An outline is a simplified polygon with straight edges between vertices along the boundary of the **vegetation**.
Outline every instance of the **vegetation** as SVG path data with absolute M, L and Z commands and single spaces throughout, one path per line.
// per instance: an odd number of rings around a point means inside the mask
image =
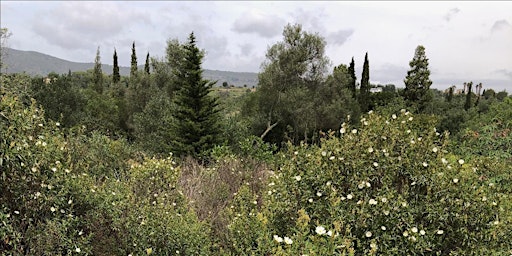
M 463 93 L 458 94 L 454 87 L 445 92 L 431 89 L 425 49 L 419 45 L 406 78 L 406 90 L 396 89 L 395 85 L 373 85 L 369 83 L 369 63 L 366 57 L 360 85 L 357 89 L 353 58 L 348 65 L 340 63 L 329 72 L 324 40 L 320 35 L 304 31 L 300 25 L 286 25 L 282 40 L 269 48 L 257 88 L 212 87 L 214 82 L 204 78 L 201 64 L 205 53 L 197 47 L 194 34 L 183 44 L 174 39 L 167 41 L 166 56 L 162 59 L 146 57 L 146 66 L 130 75 L 109 76 L 102 73 L 98 47 L 95 68 L 85 72 L 51 73 L 44 77 L 1 73 L 0 81 L 0 255 L 364 255 L 510 255 L 512 246 L 512 172 L 512 98 L 505 91 L 496 93 L 490 88 L 480 94 L 481 83 L 471 89 L 472 82 L 467 82 Z M 381 88 L 382 92 L 370 92 L 368 88 Z

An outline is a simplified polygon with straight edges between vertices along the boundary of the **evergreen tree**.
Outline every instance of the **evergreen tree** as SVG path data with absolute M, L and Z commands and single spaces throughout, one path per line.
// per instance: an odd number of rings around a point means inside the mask
M 453 99 L 454 92 L 455 86 L 451 86 L 449 89 L 448 93 L 446 97 L 447 102 L 451 103 Z
M 466 100 L 464 106 L 464 108 L 466 111 L 470 109 L 471 107 L 471 102 L 472 86 L 473 82 L 468 82 L 470 83 L 465 84 L 465 88 L 467 85 L 467 89 Z
M 197 48 L 194 33 L 192 32 L 189 37 L 188 43 L 183 46 L 185 51 L 185 56 L 183 61 L 176 71 L 176 80 L 179 85 L 179 89 L 174 99 L 176 110 L 172 113 L 175 119 L 172 136 L 174 139 L 172 143 L 173 152 L 180 156 L 190 155 L 196 157 L 202 157 L 219 142 L 220 129 L 218 104 L 217 99 L 209 94 L 215 82 L 203 79 L 202 75 L 203 71 L 201 67 L 202 61 L 204 54 Z
M 96 55 L 95 60 L 95 64 L 93 72 L 93 88 L 97 93 L 102 94 L 103 90 L 103 77 L 101 65 L 100 54 L 100 47 L 98 46 Z
M 354 98 L 356 97 L 356 78 L 357 80 L 355 73 L 355 64 L 353 56 L 352 59 L 350 63 L 350 65 L 348 69 L 349 75 L 350 75 L 352 80 L 351 79 L 350 89 Z
M 422 111 L 427 103 L 432 100 L 432 95 L 428 92 L 432 82 L 429 77 L 430 75 L 430 71 L 428 67 L 428 59 L 425 53 L 425 49 L 422 45 L 418 45 L 415 51 L 415 54 L 413 58 L 409 63 L 411 69 L 407 73 L 407 75 L 404 81 L 405 85 L 404 96 L 409 105 L 417 105 L 419 111 Z
M 368 111 L 369 107 L 370 93 L 369 72 L 369 68 L 368 53 L 365 54 L 365 59 L 363 67 L 359 97 L 359 102 L 361 111 L 364 112 Z
M 118 63 L 118 59 L 116 49 L 114 49 L 113 62 L 113 81 L 114 83 L 118 83 L 120 80 L 120 76 Z
M 150 73 L 150 64 L 149 60 L 150 56 L 148 51 L 146 58 L 145 65 L 144 67 L 145 73 L 149 75 Z
M 131 63 L 130 77 L 134 77 L 136 74 L 138 69 L 137 66 L 137 58 L 135 48 L 135 42 L 133 42 L 132 46 Z

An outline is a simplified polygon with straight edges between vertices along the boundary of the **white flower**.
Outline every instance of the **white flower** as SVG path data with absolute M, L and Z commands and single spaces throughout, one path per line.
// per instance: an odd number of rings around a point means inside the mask
M 291 245 L 293 243 L 292 239 L 291 239 L 288 237 L 284 237 L 284 242 L 289 245 Z
M 390 212 L 388 210 L 384 210 L 383 213 L 387 216 L 388 216 Z
M 298 151 L 296 151 L 295 150 L 294 155 L 298 155 Z
M 376 248 L 378 246 L 374 243 L 370 243 L 370 247 L 372 248 Z
M 322 151 L 321 154 L 322 156 L 326 156 L 327 154 L 327 152 L 326 151 Z
M 346 130 L 343 126 L 340 130 L 340 133 L 343 134 L 347 131 Z
M 407 120 L 412 121 L 413 119 L 413 117 L 409 117 L 409 119 Z
M 397 117 L 394 113 L 392 116 L 393 119 L 396 119 Z
M 413 186 L 416 185 L 416 182 L 414 181 L 409 185 Z
M 483 196 L 482 201 L 486 201 L 487 200 L 486 196 Z
M 60 126 L 60 123 L 58 122 L 56 122 L 56 126 Z
M 300 181 L 301 180 L 301 176 L 299 175 L 298 175 L 294 177 L 296 181 Z
M 77 247 L 75 250 L 78 254 L 79 253 L 81 252 L 81 249 Z
M 331 181 L 329 181 L 325 184 L 328 186 L 332 185 L 331 184 Z
M 52 206 L 51 209 L 50 207 L 51 212 L 55 212 L 56 210 L 57 209 Z
M 371 187 L 371 184 L 368 182 L 365 183 L 367 187 Z
M 368 152 L 371 153 L 375 150 L 371 147 L 369 149 L 368 147 Z
M 401 206 L 402 204 L 402 207 L 407 207 L 407 202 L 402 202 Z
M 351 132 L 354 134 L 358 133 L 357 132 L 357 129 L 353 129 Z
M 368 231 L 365 233 L 365 235 L 368 239 L 369 238 L 372 236 L 372 232 Z
M 456 178 L 454 178 L 453 181 L 454 183 L 458 183 L 459 180 Z
M 276 235 L 273 236 L 273 237 L 275 241 L 279 243 L 283 242 L 283 238 L 280 237 Z
M 386 203 L 387 202 L 387 198 L 384 197 L 380 200 L 384 203 Z
M 358 184 L 358 188 L 361 189 L 365 188 L 364 187 L 364 185 L 365 184 L 362 183 Z
M 423 235 L 425 235 L 425 231 L 424 230 L 420 230 L 420 234 Z
M 326 233 L 328 236 L 332 236 L 332 231 L 330 230 Z
M 372 164 L 376 167 L 378 167 L 380 165 L 376 162 L 375 162 Z
M 83 233 L 83 231 L 79 231 L 78 235 L 81 236 Z
M 409 235 L 408 231 L 404 231 L 403 234 L 404 237 L 407 237 Z
M 428 167 L 428 163 L 424 162 L 421 164 L 425 167 Z
M 54 172 L 55 172 L 58 170 L 54 167 L 50 169 Z
M 332 156 L 328 159 L 330 160 L 334 160 L 335 158 L 336 157 Z
M 315 231 L 318 235 L 322 235 L 326 234 L 326 231 L 324 227 L 322 226 L 317 226 L 315 230 Z
M 14 212 L 15 214 L 19 214 L 20 212 L 16 210 Z
M 362 202 L 364 201 L 360 200 L 355 204 L 359 204 L 357 205 L 364 203 Z
M 370 205 L 376 205 L 377 203 L 378 202 L 374 199 L 370 199 L 369 202 Z
M 440 235 L 444 233 L 444 231 L 442 230 L 437 230 L 437 232 L 436 233 Z
M 459 159 L 458 162 L 458 163 L 462 165 L 463 163 L 464 165 L 464 160 L 463 159 Z
M 384 232 L 386 229 L 386 227 L 385 226 L 381 226 L 381 228 Z
M 411 230 L 412 232 L 417 233 L 418 231 L 419 230 L 415 227 L 414 226 Z
M 417 240 L 416 237 L 412 236 L 411 238 L 410 236 L 410 240 L 414 242 Z
M 320 196 L 321 198 L 322 194 L 321 192 L 317 192 L 316 194 L 319 198 Z
M 362 123 L 366 126 L 369 124 L 367 123 L 369 122 L 365 121 Z
M 313 199 L 311 198 L 307 200 L 309 201 L 307 202 L 312 203 L 313 201 Z
M 348 194 L 347 196 L 347 200 L 348 198 L 349 200 L 353 198 L 353 195 L 352 194 Z
M 447 164 L 449 162 L 444 158 L 441 159 L 441 160 L 443 164 Z
M 494 225 L 498 225 L 499 223 L 499 221 L 497 220 L 493 222 Z
M 431 150 L 435 153 L 438 151 L 437 147 L 435 147 Z

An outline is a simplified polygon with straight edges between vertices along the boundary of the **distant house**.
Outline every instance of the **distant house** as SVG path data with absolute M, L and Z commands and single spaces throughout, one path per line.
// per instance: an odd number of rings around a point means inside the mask
M 383 89 L 382 87 L 373 87 L 375 88 L 370 88 L 370 93 L 380 93 L 384 90 Z

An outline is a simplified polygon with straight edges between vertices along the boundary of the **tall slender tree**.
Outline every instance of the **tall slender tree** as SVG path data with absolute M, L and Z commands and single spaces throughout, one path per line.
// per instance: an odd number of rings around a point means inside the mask
M 359 102 L 361 109 L 361 111 L 365 112 L 369 110 L 370 93 L 369 72 L 369 68 L 368 53 L 366 53 L 363 68 L 361 82 L 359 96 Z
M 470 82 L 464 85 L 468 86 L 467 87 L 466 102 L 465 100 L 464 108 L 466 111 L 470 109 L 472 105 L 471 103 L 472 91 L 472 86 L 473 82 Z
M 184 59 L 176 71 L 176 82 L 178 83 L 179 89 L 174 99 L 176 105 L 176 109 L 173 113 L 175 120 L 172 135 L 174 139 L 172 143 L 173 152 L 180 156 L 190 155 L 196 157 L 202 157 L 219 142 L 220 130 L 218 100 L 210 94 L 211 89 L 215 82 L 203 79 L 201 66 L 204 53 L 200 51 L 196 45 L 196 39 L 193 32 L 189 36 L 188 44 L 184 45 L 185 55 Z
M 426 57 L 425 50 L 424 46 L 420 45 L 415 49 L 415 54 L 413 58 L 409 63 L 411 69 L 407 73 L 407 75 L 404 81 L 405 85 L 404 96 L 409 105 L 417 105 L 420 112 L 422 111 L 427 103 L 432 100 L 432 96 L 429 90 L 432 83 L 429 77 L 430 75 L 430 71 L 428 67 L 428 58 Z
M 102 94 L 103 92 L 103 76 L 101 64 L 100 53 L 100 47 L 98 46 L 95 59 L 95 64 L 93 72 L 93 88 L 97 93 Z
M 350 89 L 352 93 L 353 98 L 357 97 L 356 96 L 356 81 L 355 66 L 354 58 L 352 56 L 352 59 L 349 66 L 348 71 L 348 72 L 351 77 Z
M 138 69 L 137 66 L 137 59 L 135 47 L 135 42 L 133 42 L 132 46 L 131 63 L 130 77 L 134 77 L 136 74 Z
M 149 57 L 150 59 L 149 51 L 146 56 L 145 66 L 144 67 L 145 73 L 149 75 L 150 73 L 150 64 Z
M 120 80 L 120 76 L 118 62 L 118 58 L 117 54 L 116 49 L 114 49 L 113 62 L 113 78 L 112 78 L 114 83 L 118 83 Z

